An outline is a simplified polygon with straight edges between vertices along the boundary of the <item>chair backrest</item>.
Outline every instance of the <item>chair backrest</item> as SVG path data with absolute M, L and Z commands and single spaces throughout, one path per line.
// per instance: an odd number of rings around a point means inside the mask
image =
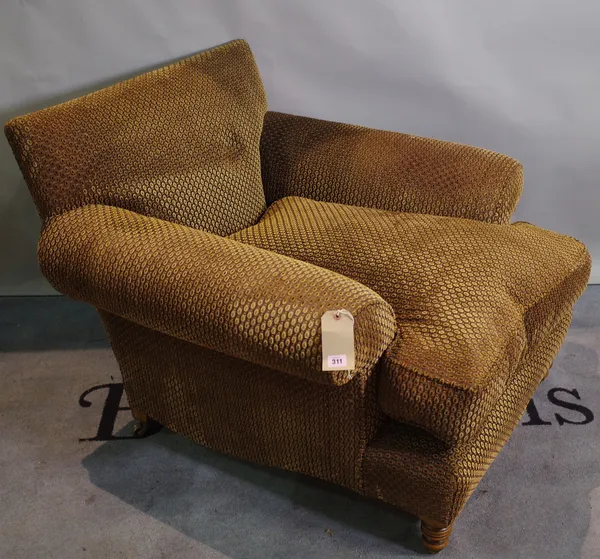
M 255 61 L 247 43 L 242 40 L 236 40 L 68 102 L 13 119 L 6 124 L 5 131 L 42 219 L 88 204 L 112 205 L 219 234 L 226 235 L 255 223 L 266 208 L 261 179 L 259 145 L 266 105 L 266 97 Z

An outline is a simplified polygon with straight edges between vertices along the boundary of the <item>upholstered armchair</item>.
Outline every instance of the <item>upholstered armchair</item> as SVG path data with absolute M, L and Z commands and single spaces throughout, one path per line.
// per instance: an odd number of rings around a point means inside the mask
M 590 270 L 590 255 L 579 241 L 523 222 L 509 223 L 522 189 L 522 167 L 515 159 L 479 148 L 268 111 L 261 80 L 247 43 L 235 41 L 77 99 L 9 121 L 5 130 L 43 221 L 38 253 L 41 270 L 57 290 L 98 308 L 121 370 L 128 399 L 145 432 L 158 423 L 213 449 L 247 460 L 313 476 L 398 506 L 420 517 L 425 547 L 437 552 L 447 544 L 456 517 L 517 424 L 536 387 L 546 375 L 570 324 L 572 306 L 586 285 Z M 353 316 L 355 368 L 323 370 L 321 316 L 343 308 Z

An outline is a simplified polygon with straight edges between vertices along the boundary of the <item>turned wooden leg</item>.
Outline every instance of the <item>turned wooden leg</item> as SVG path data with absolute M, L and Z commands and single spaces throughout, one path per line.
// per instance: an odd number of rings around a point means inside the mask
M 147 418 L 148 418 L 147 414 L 138 410 L 134 408 L 131 408 L 131 412 L 134 419 L 143 423 L 147 422 Z
M 134 427 L 134 438 L 143 438 L 156 433 L 162 429 L 162 425 L 158 422 L 150 417 L 144 412 L 131 408 L 132 416 L 140 423 Z
M 444 526 L 442 524 L 424 519 L 421 519 L 421 526 L 422 538 L 425 548 L 432 553 L 437 553 L 447 546 L 452 530 L 452 524 Z

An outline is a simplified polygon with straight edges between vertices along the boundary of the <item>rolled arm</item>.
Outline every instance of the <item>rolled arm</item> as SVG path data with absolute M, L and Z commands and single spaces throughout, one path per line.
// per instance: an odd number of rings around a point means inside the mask
M 319 200 L 398 211 L 462 217 L 495 223 L 509 223 L 522 191 L 523 177 L 521 164 L 510 157 L 483 149 L 455 143 L 269 111 L 265 118 L 261 144 L 262 175 L 268 204 L 289 195 L 301 196 Z
M 38 256 L 43 273 L 58 291 L 144 326 L 205 347 L 278 370 L 327 384 L 343 385 L 360 371 L 370 371 L 395 336 L 395 321 L 392 309 L 379 295 L 360 283 L 326 269 L 209 233 L 110 206 L 88 205 L 52 218 L 44 227 L 38 247 Z M 325 310 L 345 308 L 355 315 L 356 371 L 321 372 L 321 342 L 320 319 Z

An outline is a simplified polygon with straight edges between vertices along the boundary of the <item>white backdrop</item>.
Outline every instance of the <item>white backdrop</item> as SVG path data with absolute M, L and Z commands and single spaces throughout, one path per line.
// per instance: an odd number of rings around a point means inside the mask
M 600 106 L 599 102 L 600 4 L 597 0 L 429 0 L 102 0 L 2 0 L 0 7 L 0 121 L 75 96 L 177 58 L 235 38 L 247 38 L 257 59 L 272 109 L 468 143 L 503 152 L 520 159 L 525 165 L 525 189 L 515 217 L 579 238 L 588 245 L 596 261 L 594 280 L 600 282 Z M 4 137 L 0 141 L 0 294 L 28 294 L 53 292 L 40 276 L 34 255 L 39 229 L 38 216 Z

